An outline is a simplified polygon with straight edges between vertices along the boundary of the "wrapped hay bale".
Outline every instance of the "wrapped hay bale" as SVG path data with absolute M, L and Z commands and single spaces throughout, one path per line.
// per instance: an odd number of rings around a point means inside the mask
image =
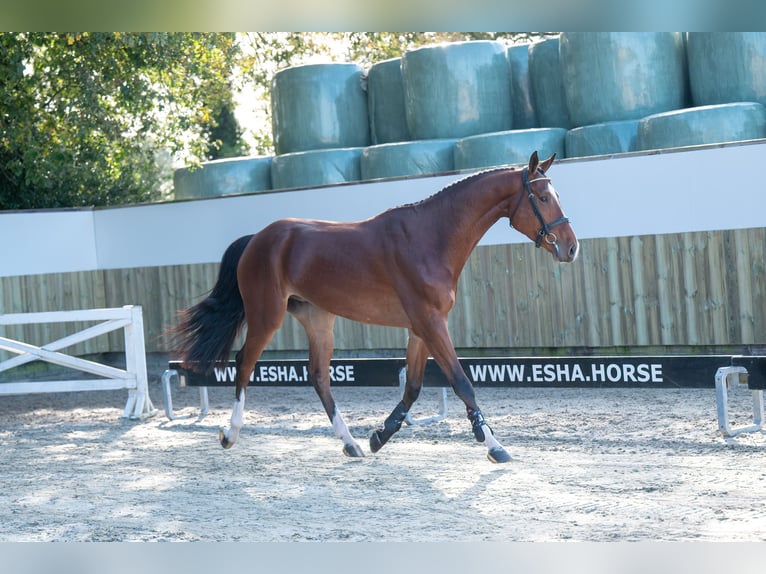
M 456 139 L 429 140 L 383 144 L 368 147 L 363 150 L 361 156 L 361 175 L 363 180 L 441 173 L 454 170 L 453 150 Z
M 681 108 L 686 104 L 688 91 L 684 42 L 682 33 L 659 32 L 567 32 L 560 35 L 560 62 L 568 112 L 574 127 L 606 122 L 639 119 L 648 115 Z
M 334 63 L 297 66 L 287 68 L 276 73 L 272 80 L 272 127 L 275 150 L 277 154 L 314 150 L 367 146 L 370 142 L 367 96 L 364 86 L 364 71 L 359 65 L 347 63 Z
M 530 82 L 537 120 L 540 127 L 553 127 L 568 128 L 573 127 L 567 107 L 559 59 L 559 38 L 556 37 L 531 44 L 528 49 Z
M 368 105 L 370 124 L 370 135 L 372 145 L 394 142 L 402 142 L 410 139 L 407 127 L 404 103 L 404 92 L 400 58 L 394 58 L 377 63 L 371 66 L 368 71 L 367 82 Z
M 559 160 L 565 157 L 565 141 L 567 130 L 562 128 L 538 128 L 525 130 L 514 130 L 468 137 L 460 140 L 455 144 L 455 169 L 477 168 L 513 164 L 520 164 L 528 162 L 531 153 L 536 150 L 541 158 L 546 158 L 555 152 Z
M 508 57 L 511 65 L 512 87 L 512 104 L 513 120 L 512 124 L 514 129 L 526 129 L 538 127 L 538 123 L 532 93 L 529 69 L 529 44 L 508 47 Z
M 273 158 L 271 169 L 272 184 L 274 189 L 281 189 L 305 187 L 316 187 L 360 180 L 360 157 L 363 147 L 308 151 L 280 155 Z
M 637 133 L 639 120 L 627 120 L 623 121 L 608 122 L 579 127 L 568 131 L 566 138 L 566 147 L 567 157 L 579 157 L 630 152 L 637 150 Z
M 407 126 L 413 140 L 457 138 L 475 134 L 511 129 L 512 125 L 511 78 L 506 48 L 502 43 L 490 41 L 460 42 L 423 47 L 406 52 L 402 59 L 402 68 Z
M 174 171 L 174 198 L 179 199 L 189 199 L 211 197 L 233 194 L 248 193 L 271 190 L 271 167 L 272 157 L 245 157 L 204 162 L 200 168 L 182 168 Z
M 766 109 L 763 105 L 753 102 L 738 103 L 704 106 L 651 115 L 639 121 L 638 126 L 637 143 L 638 149 L 643 150 L 669 148 L 766 138 Z
M 687 49 L 692 100 L 695 106 L 750 101 L 766 105 L 766 32 L 689 32 L 687 36 Z

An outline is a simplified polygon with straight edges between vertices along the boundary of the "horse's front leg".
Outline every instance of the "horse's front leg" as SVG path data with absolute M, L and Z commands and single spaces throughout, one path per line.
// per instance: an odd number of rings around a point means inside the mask
M 463 401 L 466 406 L 467 417 L 471 423 L 473 433 L 477 441 L 484 443 L 487 448 L 487 458 L 493 463 L 505 463 L 512 459 L 495 437 L 491 428 L 485 420 L 477 404 L 473 386 L 459 362 L 458 358 L 448 333 L 446 319 L 431 322 L 427 329 L 428 337 L 427 344 L 429 349 L 450 383 L 457 396 Z
M 481 412 L 478 408 L 474 409 L 467 407 L 467 416 L 471 423 L 473 432 L 477 441 L 482 442 L 487 446 L 487 457 L 491 462 L 498 463 L 503 463 L 511 461 L 511 457 L 498 441 L 495 437 L 491 428 L 486 422 Z
M 478 442 L 483 442 L 487 448 L 487 458 L 493 463 L 503 463 L 511 461 L 511 457 L 494 436 L 493 431 L 484 418 L 476 402 L 473 386 L 455 357 L 455 361 L 451 366 L 451 370 L 444 373 L 451 372 L 453 378 L 450 382 L 456 394 L 466 405 L 467 417 L 471 423 L 473 434 Z
M 511 461 L 511 457 L 494 436 L 493 431 L 484 418 L 476 402 L 474 388 L 456 357 L 450 364 L 445 371 L 456 394 L 466 405 L 467 417 L 471 423 L 473 434 L 478 442 L 483 442 L 487 448 L 487 458 L 493 463 L 503 463 Z

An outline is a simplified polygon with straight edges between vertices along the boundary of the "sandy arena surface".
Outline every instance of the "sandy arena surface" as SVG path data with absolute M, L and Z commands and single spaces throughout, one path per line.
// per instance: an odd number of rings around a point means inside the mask
M 217 442 L 218 427 L 228 423 L 233 388 L 210 389 L 211 412 L 202 422 L 195 422 L 197 390 L 178 389 L 173 399 L 178 414 L 192 417 L 170 422 L 164 415 L 159 384 L 151 384 L 151 396 L 160 413 L 143 422 L 120 419 L 127 392 L 115 391 L 0 397 L 0 541 L 626 541 L 645 540 L 766 541 L 766 433 L 725 440 L 717 433 L 714 390 L 476 389 L 481 408 L 499 438 L 515 459 L 509 465 L 493 465 L 485 459 L 485 448 L 474 441 L 462 407 L 453 396 L 446 421 L 403 428 L 377 455 L 370 455 L 366 438 L 400 400 L 397 388 L 336 388 L 335 396 L 351 430 L 369 456 L 359 461 L 345 458 L 315 395 L 310 388 L 257 388 L 249 391 L 244 433 L 232 450 L 224 451 Z M 436 410 L 438 391 L 426 388 L 413 413 L 418 417 Z M 750 411 L 748 391 L 733 394 L 731 408 L 744 424 Z

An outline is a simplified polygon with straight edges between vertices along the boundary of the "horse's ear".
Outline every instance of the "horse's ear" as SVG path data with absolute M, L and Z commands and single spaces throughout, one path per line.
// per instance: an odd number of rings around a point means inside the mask
M 541 163 L 540 168 L 543 172 L 547 173 L 548 169 L 555 159 L 556 156 L 555 151 L 549 158 L 545 160 Z
M 538 168 L 539 164 L 538 152 L 536 150 L 532 152 L 529 160 L 528 171 L 530 176 L 536 172 Z

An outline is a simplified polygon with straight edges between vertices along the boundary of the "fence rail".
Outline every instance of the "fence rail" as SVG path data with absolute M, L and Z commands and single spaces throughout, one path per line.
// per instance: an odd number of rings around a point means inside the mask
M 464 349 L 547 349 L 563 347 L 729 347 L 766 346 L 766 227 L 747 229 L 582 240 L 580 258 L 573 265 L 555 265 L 550 256 L 528 244 L 479 246 L 470 258 L 459 282 L 457 303 L 449 322 L 455 346 Z M 143 307 L 149 352 L 166 352 L 161 333 L 176 321 L 176 312 L 199 300 L 214 285 L 218 264 L 196 264 L 0 278 L 0 313 L 117 306 L 128 300 Z M 336 350 L 400 350 L 406 346 L 406 331 L 360 324 L 338 319 L 335 329 Z M 267 350 L 274 351 L 304 350 L 308 347 L 301 326 L 289 316 Z M 5 327 L 7 336 L 32 342 L 62 338 L 66 334 L 53 324 Z M 77 355 L 118 351 L 124 346 L 119 330 L 74 346 Z
M 114 308 L 28 313 L 16 313 L 0 315 L 0 325 L 34 325 L 91 322 L 96 321 L 100 323 L 43 345 L 35 345 L 0 335 L 0 348 L 18 355 L 0 363 L 0 373 L 39 360 L 93 375 L 101 378 L 59 380 L 51 381 L 17 381 L 0 383 L 0 395 L 59 392 L 128 389 L 128 397 L 123 416 L 127 418 L 144 418 L 157 412 L 149 398 L 142 307 L 129 305 L 119 308 Z M 117 330 L 123 330 L 126 368 L 121 369 L 65 353 L 61 350 Z

